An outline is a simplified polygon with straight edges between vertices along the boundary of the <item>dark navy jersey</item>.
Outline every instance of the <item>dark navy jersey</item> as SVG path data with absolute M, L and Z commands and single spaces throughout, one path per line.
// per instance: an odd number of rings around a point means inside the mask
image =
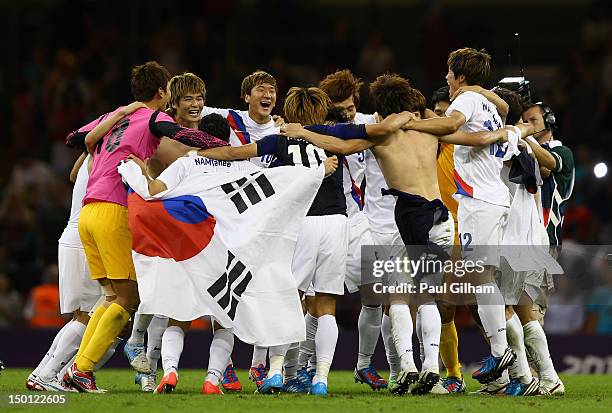
M 304 140 L 288 138 L 281 135 L 269 135 L 256 142 L 258 150 L 258 156 L 274 155 L 275 159 L 271 162 L 270 167 L 281 166 L 290 166 L 301 165 L 307 167 L 316 168 L 329 157 L 336 155 L 338 159 L 339 167 L 330 175 L 324 179 L 307 215 L 314 216 L 341 214 L 346 215 L 346 202 L 343 187 L 343 170 L 342 166 L 343 156 L 326 151 Z M 335 136 L 344 139 L 365 139 L 367 136 L 364 125 L 342 124 L 330 125 L 318 125 L 306 126 L 308 130 L 322 134 Z

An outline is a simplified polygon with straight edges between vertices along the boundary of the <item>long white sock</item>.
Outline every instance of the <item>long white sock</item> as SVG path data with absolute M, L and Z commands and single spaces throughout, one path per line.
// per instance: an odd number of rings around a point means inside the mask
M 526 347 L 538 370 L 540 375 L 540 379 L 555 382 L 559 380 L 558 376 L 555 370 L 549 351 L 546 336 L 539 322 L 534 320 L 528 323 L 523 326 Z
M 391 327 L 391 318 L 387 314 L 383 314 L 381 329 L 381 333 L 383 340 L 385 348 L 387 359 L 390 369 L 390 380 L 395 380 L 397 377 L 401 368 L 400 359 L 395 347 L 394 341 L 392 336 Z
M 39 372 L 41 378 L 49 380 L 56 376 L 59 372 L 72 358 L 78 351 L 86 326 L 79 321 L 73 320 L 69 324 L 64 330 L 58 341 L 53 355 Z
M 423 339 L 423 328 L 421 316 L 421 311 L 417 311 L 416 320 L 416 324 L 415 328 L 419 343 L 419 349 L 420 349 L 419 353 L 419 357 L 421 361 L 421 365 L 423 365 L 425 357 Z
M 94 367 L 94 371 L 96 371 L 102 368 L 109 360 L 114 354 L 116 350 L 116 349 L 119 345 L 124 339 L 120 337 L 117 337 L 107 351 L 100 360 Z
M 283 366 L 286 354 L 290 346 L 289 344 L 281 345 L 269 347 L 270 369 L 269 367 L 268 378 L 278 374 L 282 376 L 283 370 Z
M 414 362 L 412 343 L 413 325 L 410 310 L 408 304 L 391 304 L 389 311 L 389 315 L 391 319 L 391 330 L 396 350 L 400 358 L 401 369 L 405 371 L 416 371 L 416 366 Z
M 338 329 L 335 316 L 327 314 L 318 318 L 318 326 L 315 338 L 315 343 L 317 356 L 316 369 L 316 373 L 313 379 L 313 384 L 321 382 L 327 384 L 327 380 L 334 355 L 338 336 Z
M 159 360 L 161 356 L 161 345 L 163 333 L 167 327 L 169 319 L 166 317 L 158 316 L 154 316 L 147 329 L 147 358 L 153 374 L 155 374 L 157 370 Z
M 305 315 L 306 331 L 306 340 L 299 344 L 299 350 L 298 363 L 300 367 L 306 366 L 308 362 L 316 351 L 315 344 L 315 337 L 317 330 L 318 321 L 316 317 L 312 316 L 309 312 Z
M 439 374 L 439 346 L 441 330 L 441 318 L 437 306 L 432 302 L 419 306 L 417 317 L 420 312 L 420 318 L 422 330 L 422 337 L 424 357 L 422 368 L 422 370 L 429 370 Z
M 357 365 L 357 369 L 367 368 L 371 363 L 371 358 L 375 351 L 379 336 L 382 322 L 382 307 L 367 307 L 362 305 L 358 321 L 359 343 L 359 347 Z
M 127 342 L 130 345 L 144 345 L 144 335 L 148 327 L 152 320 L 153 316 L 152 314 L 145 314 L 135 313 L 133 323 L 131 336 L 129 338 Z
M 180 357 L 183 350 L 184 342 L 184 331 L 178 326 L 168 326 L 164 332 L 162 338 L 162 347 L 161 352 L 163 371 L 164 369 L 164 376 L 173 371 L 177 374 Z
M 507 327 L 507 338 L 510 346 L 517 355 L 517 360 L 508 368 L 510 377 L 519 379 L 523 383 L 530 383 L 533 378 L 529 366 L 526 354 L 523 329 L 519 318 L 515 313 L 506 323 Z
M 298 365 L 299 347 L 299 343 L 296 342 L 289 345 L 284 358 L 284 375 L 285 381 L 291 380 L 296 377 L 296 374 L 299 367 Z M 270 348 L 270 359 L 272 359 L 272 348 Z M 272 371 L 272 367 L 270 367 L 270 371 Z
M 478 302 L 478 313 L 480 318 L 486 335 L 489 339 L 491 348 L 491 352 L 493 356 L 498 357 L 502 356 L 508 346 L 506 335 L 506 330 L 505 307 L 503 303 L 503 298 L 496 284 L 494 283 L 487 283 L 482 286 L 492 288 L 494 293 L 475 293 L 477 304 Z
M 267 347 L 258 346 L 254 346 L 253 349 L 251 367 L 258 367 L 261 365 L 266 366 L 266 361 L 268 349 Z
M 73 356 L 65 366 L 63 366 L 59 372 L 56 377 L 58 380 L 62 380 L 68 368 L 73 365 L 76 359 L 76 352 Z
M 210 346 L 208 370 L 206 380 L 211 382 L 215 385 L 218 385 L 229 362 L 231 353 L 234 346 L 234 333 L 229 329 L 217 329 L 214 333 L 213 339 Z
M 38 376 L 46 364 L 51 359 L 64 332 L 69 329 L 72 324 L 77 321 L 71 320 L 62 327 L 58 332 L 54 338 L 52 343 L 50 347 L 45 354 L 37 367 L 33 370 L 31 374 L 35 376 Z

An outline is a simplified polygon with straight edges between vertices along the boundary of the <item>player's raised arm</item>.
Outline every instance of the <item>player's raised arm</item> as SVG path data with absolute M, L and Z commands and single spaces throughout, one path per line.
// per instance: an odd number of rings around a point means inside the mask
M 469 91 L 474 92 L 480 94 L 486 98 L 487 100 L 495 105 L 498 112 L 504 123 L 509 111 L 509 107 L 508 103 L 494 92 L 490 90 L 485 89 L 480 86 L 476 85 L 471 85 L 469 86 L 463 86 L 458 88 L 455 92 L 451 98 L 451 102 L 455 99 L 460 95 L 465 92 Z
M 215 137 L 205 132 L 194 129 L 185 128 L 175 123 L 173 119 L 168 115 L 159 111 L 155 111 L 151 116 L 149 122 L 149 129 L 153 135 L 159 138 L 165 136 L 171 139 L 176 140 L 188 146 L 204 149 L 225 146 L 229 146 L 229 143 Z
M 99 141 L 121 120 L 126 116 L 130 115 L 138 109 L 146 107 L 144 103 L 136 101 L 118 110 L 99 123 L 90 131 L 85 135 L 85 145 L 89 153 L 93 153 L 94 150 Z

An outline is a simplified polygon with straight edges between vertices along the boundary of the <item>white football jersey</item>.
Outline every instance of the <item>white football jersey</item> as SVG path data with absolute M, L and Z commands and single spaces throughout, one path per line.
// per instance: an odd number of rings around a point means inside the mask
M 363 210 L 364 199 L 362 194 L 361 187 L 365 174 L 366 165 L 365 162 L 365 156 L 366 150 L 361 152 L 346 156 L 344 159 L 344 164 L 343 185 L 347 208 L 347 214 L 349 219 L 353 218 Z M 353 122 L 355 124 L 369 124 L 376 123 L 375 115 L 368 115 L 357 112 Z
M 201 118 L 212 113 L 217 113 L 224 117 L 228 120 L 231 130 L 229 143 L 233 146 L 239 146 L 255 142 L 266 136 L 280 133 L 280 128 L 275 126 L 275 122 L 272 118 L 265 124 L 259 124 L 250 118 L 247 110 L 223 109 L 205 106 L 201 114 Z M 268 167 L 273 159 L 273 155 L 265 155 L 261 157 L 251 158 L 250 161 L 261 167 Z
M 211 173 L 224 173 L 233 172 L 252 173 L 262 169 L 248 161 L 224 161 L 216 160 L 197 155 L 189 155 L 191 156 L 182 157 L 178 159 L 162 172 L 157 179 L 165 183 L 169 190 L 177 186 L 186 177 L 191 175 Z
M 475 147 L 456 145 L 454 152 L 454 162 L 455 166 L 454 177 L 457 188 L 456 196 L 469 196 L 489 203 L 510 207 L 510 199 L 508 187 L 504 184 L 500 176 L 505 152 L 505 145 L 496 143 L 485 147 Z M 450 116 L 453 111 L 459 111 L 466 117 L 466 123 L 460 127 L 460 131 L 467 132 L 493 131 L 503 127 L 502 121 L 495 106 L 483 96 L 474 92 L 465 92 L 455 99 L 446 111 L 446 115 Z
M 58 242 L 63 245 L 82 248 L 82 244 L 78 230 L 78 222 L 82 208 L 83 199 L 85 196 L 89 178 L 88 163 L 91 155 L 87 155 L 77 173 L 77 176 L 73 188 L 70 214 L 68 222 Z

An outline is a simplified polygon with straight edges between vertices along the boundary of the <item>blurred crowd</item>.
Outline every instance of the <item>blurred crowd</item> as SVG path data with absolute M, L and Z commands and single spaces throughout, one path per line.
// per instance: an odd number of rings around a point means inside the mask
M 207 91 L 206 103 L 212 106 L 241 108 L 239 96 L 241 78 L 259 67 L 275 75 L 280 90 L 275 112 L 282 115 L 282 97 L 291 85 L 311 85 L 338 68 L 350 68 L 368 83 L 380 74 L 391 70 L 408 77 L 426 96 L 445 83 L 447 53 L 459 46 L 485 47 L 493 56 L 493 84 L 504 76 L 517 76 L 522 64 L 535 97 L 546 101 L 556 113 L 559 129 L 554 135 L 573 150 L 576 163 L 576 180 L 564 227 L 565 246 L 580 249 L 582 245 L 612 243 L 612 180 L 609 175 L 595 178 L 594 166 L 601 162 L 612 168 L 612 61 L 612 8 L 605 2 L 565 2 L 554 10 L 527 2 L 520 8 L 477 2 L 413 2 L 408 5 L 396 3 L 325 1 L 213 1 L 187 5 L 137 1 L 121 3 L 97 1 L 3 2 L 0 8 L 9 21 L 5 26 L 5 56 L 0 71 L 0 93 L 7 98 L 0 105 L 4 128 L 0 161 L 0 327 L 19 325 L 54 327 L 63 322 L 57 313 L 57 241 L 67 221 L 71 194 L 68 173 L 78 154 L 63 145 L 66 134 L 98 115 L 130 101 L 129 70 L 133 65 L 155 58 L 174 74 L 190 70 L 205 79 Z M 579 314 L 571 328 L 550 318 L 551 331 L 563 333 L 583 332 L 612 334 L 612 316 L 601 315 L 596 298 L 612 296 L 612 275 L 607 264 L 601 270 L 584 273 L 580 281 L 599 288 L 584 288 L 597 297 L 575 294 L 566 297 L 564 280 L 552 304 L 564 304 L 565 312 Z M 356 297 L 339 301 L 338 322 L 353 329 L 360 305 Z M 372 111 L 364 86 L 360 112 Z M 521 53 L 515 31 L 521 31 Z M 612 312 L 610 302 L 603 311 Z M 562 310 L 555 317 L 563 321 Z

